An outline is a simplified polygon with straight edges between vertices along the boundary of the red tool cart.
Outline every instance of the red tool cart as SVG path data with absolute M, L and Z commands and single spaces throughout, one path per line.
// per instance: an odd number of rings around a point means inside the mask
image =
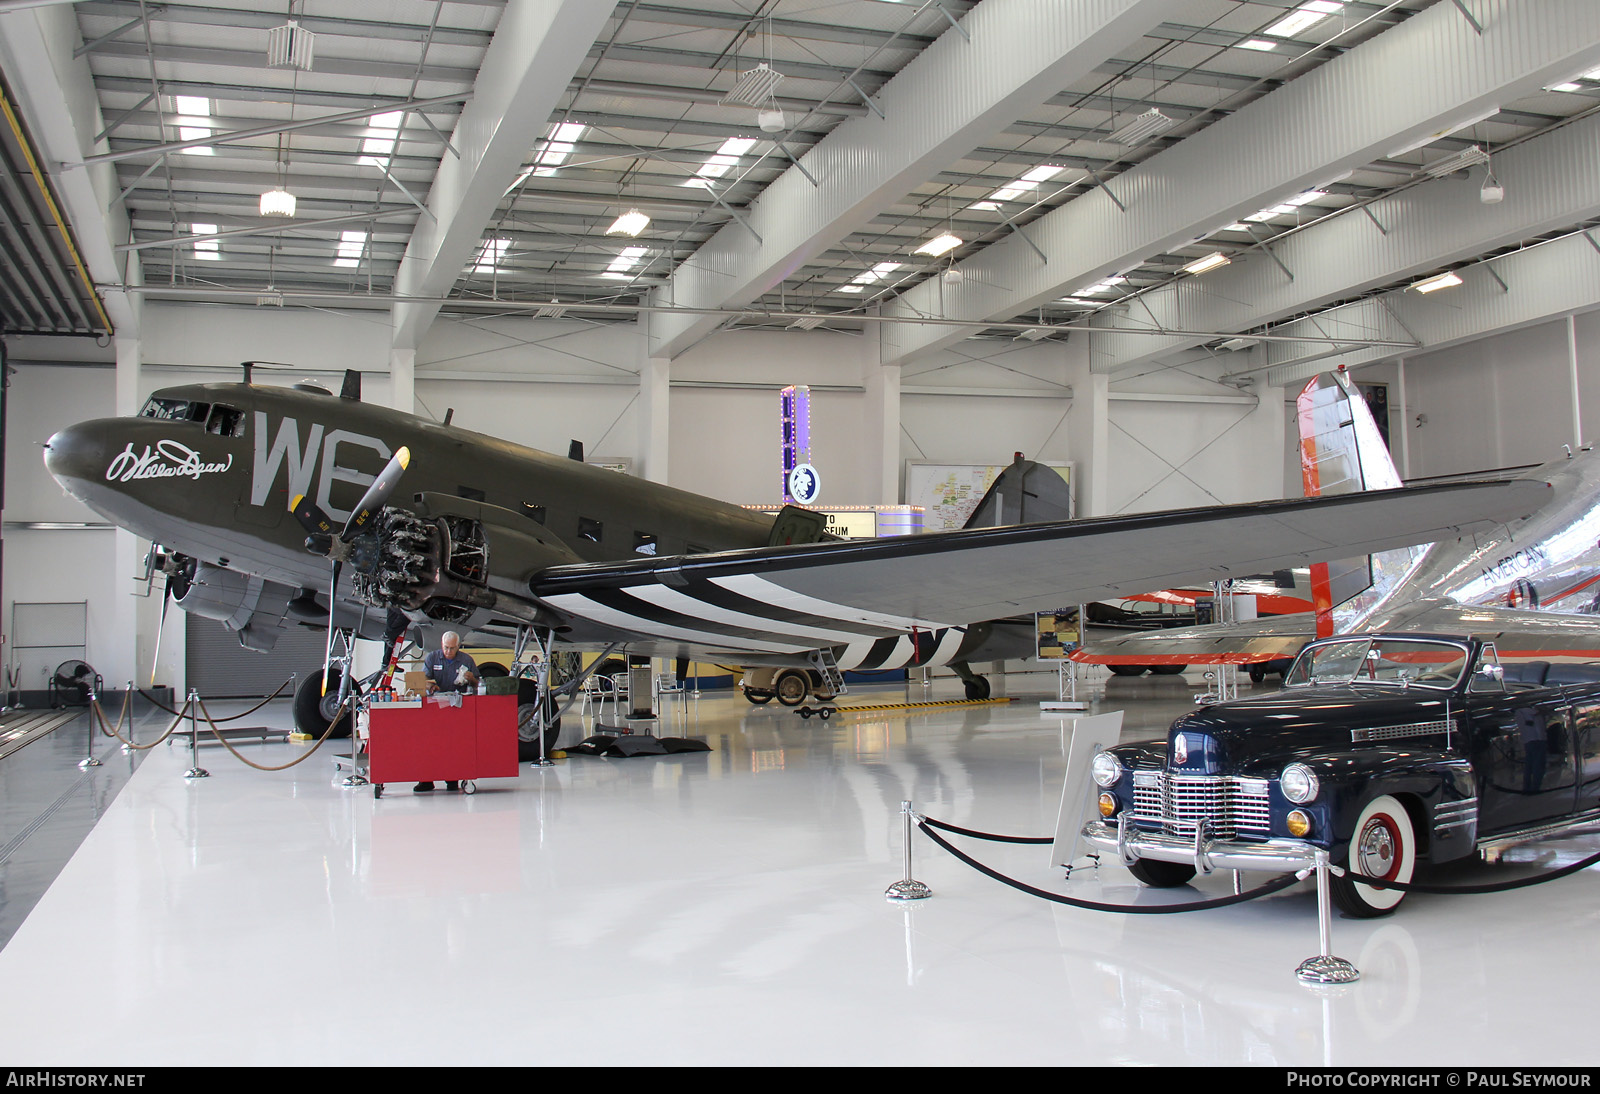
M 376 798 L 382 796 L 385 784 L 459 780 L 463 793 L 475 793 L 477 778 L 518 776 L 517 697 L 513 695 L 462 695 L 460 706 L 447 705 L 431 698 L 421 701 L 375 702 L 369 707 L 368 774 Z

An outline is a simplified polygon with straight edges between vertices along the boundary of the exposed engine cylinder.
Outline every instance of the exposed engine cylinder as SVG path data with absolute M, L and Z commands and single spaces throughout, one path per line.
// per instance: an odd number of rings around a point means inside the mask
M 369 604 L 384 608 L 423 609 L 436 618 L 457 616 L 446 601 L 485 605 L 493 602 L 493 596 L 485 588 L 489 571 L 487 538 L 480 521 L 458 516 L 423 519 L 400 509 L 384 508 L 370 538 L 364 536 L 351 555 L 355 565 L 354 583 L 357 591 Z

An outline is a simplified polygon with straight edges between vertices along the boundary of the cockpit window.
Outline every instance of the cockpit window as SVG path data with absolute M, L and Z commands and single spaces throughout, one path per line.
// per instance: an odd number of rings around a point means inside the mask
M 214 404 L 211 409 L 206 425 L 207 432 L 214 435 L 229 437 L 243 436 L 244 415 L 241 410 L 221 404 Z
M 211 405 L 207 403 L 165 398 L 152 397 L 141 411 L 140 416 L 171 421 L 185 421 L 206 422 L 211 410 Z

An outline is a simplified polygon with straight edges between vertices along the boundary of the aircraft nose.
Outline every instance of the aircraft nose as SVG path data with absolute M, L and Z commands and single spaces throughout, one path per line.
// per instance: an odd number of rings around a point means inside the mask
M 94 423 L 81 423 L 56 432 L 44 445 L 44 461 L 50 474 L 63 484 L 75 480 L 103 479 L 105 468 L 103 435 L 93 427 Z

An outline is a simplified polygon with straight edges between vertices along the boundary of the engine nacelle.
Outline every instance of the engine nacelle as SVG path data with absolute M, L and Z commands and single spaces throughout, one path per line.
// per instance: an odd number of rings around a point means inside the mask
M 179 564 L 178 572 L 169 578 L 171 592 L 178 607 L 200 617 L 219 621 L 237 633 L 241 646 L 260 651 L 271 650 L 283 632 L 283 623 L 290 597 L 297 591 L 289 587 L 216 565 L 185 558 Z

